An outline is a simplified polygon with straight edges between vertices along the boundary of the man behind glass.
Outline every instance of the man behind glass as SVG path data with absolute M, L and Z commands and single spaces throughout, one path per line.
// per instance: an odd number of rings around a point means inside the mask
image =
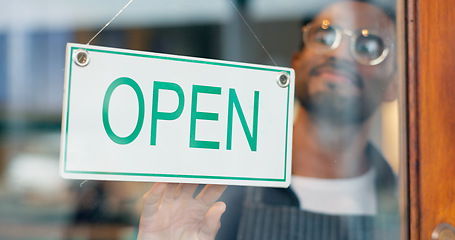
M 198 185 L 191 184 L 171 184 L 157 183 L 144 197 L 144 204 L 138 239 L 215 239 L 276 239 L 397 239 L 399 229 L 397 187 L 396 179 L 390 167 L 373 146 L 368 143 L 368 135 L 372 115 L 382 102 L 395 100 L 397 91 L 396 51 L 393 46 L 396 38 L 394 15 L 377 5 L 356 1 L 345 1 L 332 4 L 324 9 L 309 23 L 302 28 L 303 44 L 301 50 L 293 55 L 292 66 L 296 74 L 296 95 L 299 105 L 293 131 L 293 148 L 292 183 L 289 189 L 231 187 L 223 194 L 222 201 L 217 202 L 226 186 L 209 185 L 193 200 L 193 195 Z

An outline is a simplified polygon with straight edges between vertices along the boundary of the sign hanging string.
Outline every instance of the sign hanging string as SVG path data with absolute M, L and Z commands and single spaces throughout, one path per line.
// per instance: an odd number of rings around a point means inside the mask
M 254 32 L 246 20 L 238 9 L 232 1 L 233 0 L 228 0 L 241 18 L 242 20 L 248 28 L 259 44 L 266 53 L 275 66 L 277 66 L 277 65 L 273 58 L 259 39 L 257 35 Z M 88 42 L 87 45 L 91 45 L 90 44 L 106 27 L 110 25 L 110 23 L 114 21 L 114 19 L 118 17 L 123 11 L 125 9 L 134 1 L 132 0 L 130 0 L 111 20 L 105 24 L 105 26 L 100 29 Z
M 130 0 L 114 17 L 102 28 L 91 38 L 87 44 L 88 45 L 90 45 L 91 42 L 106 28 L 115 18 L 121 14 L 123 10 L 127 8 L 132 2 L 134 0 Z
M 268 56 L 272 62 L 275 66 L 278 66 L 271 55 L 267 50 L 258 37 L 252 29 L 246 20 L 238 9 L 235 5 L 232 0 L 229 0 L 229 1 L 249 30 L 262 48 Z M 99 30 L 88 42 L 87 45 L 91 45 L 90 44 L 106 27 L 110 25 L 110 23 L 122 13 L 124 9 L 126 9 L 133 1 L 134 0 L 130 0 L 111 20 L 107 23 L 106 23 L 104 27 Z
M 238 9 L 232 1 L 233 0 L 229 0 L 231 4 L 241 18 L 252 34 L 266 53 L 275 66 L 278 66 L 270 54 L 254 32 L 246 20 Z

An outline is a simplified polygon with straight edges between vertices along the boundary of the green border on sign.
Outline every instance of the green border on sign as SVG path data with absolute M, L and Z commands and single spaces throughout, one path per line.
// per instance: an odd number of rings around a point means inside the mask
M 288 140 L 289 120 L 289 108 L 290 96 L 289 97 L 290 87 L 288 87 L 287 111 L 286 122 L 285 158 L 284 171 L 284 178 L 280 179 L 264 178 L 237 177 L 217 176 L 191 175 L 169 174 L 139 173 L 117 172 L 78 171 L 67 170 L 67 151 L 69 118 L 71 85 L 73 51 L 77 49 L 81 49 L 81 47 L 70 47 L 69 64 L 69 70 L 68 89 L 67 106 L 66 127 L 65 132 L 66 136 L 65 141 L 64 168 L 64 173 L 85 174 L 112 175 L 135 176 L 166 177 L 204 179 L 216 179 L 223 180 L 227 179 L 232 180 L 243 180 L 266 181 L 270 181 L 285 182 L 286 180 Z M 229 67 L 242 68 L 255 70 L 279 72 L 285 72 L 291 75 L 290 71 L 254 66 L 248 66 L 231 63 L 215 62 L 197 59 L 188 59 L 171 56 L 158 56 L 145 54 L 97 49 L 91 49 L 84 47 L 83 49 L 89 52 L 98 52 L 112 54 L 117 54 L 138 57 L 160 59 L 165 60 L 187 62 L 222 66 Z

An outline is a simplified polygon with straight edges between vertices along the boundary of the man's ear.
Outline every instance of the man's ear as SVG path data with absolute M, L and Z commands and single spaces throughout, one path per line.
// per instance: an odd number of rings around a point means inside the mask
M 391 80 L 387 86 L 383 96 L 383 101 L 386 102 L 391 102 L 397 99 L 398 91 L 398 76 L 397 71 L 395 71 L 392 76 Z
M 293 69 L 297 69 L 296 68 L 299 64 L 300 59 L 301 55 L 301 53 L 299 50 L 298 52 L 294 52 L 292 56 L 292 65 L 291 65 Z

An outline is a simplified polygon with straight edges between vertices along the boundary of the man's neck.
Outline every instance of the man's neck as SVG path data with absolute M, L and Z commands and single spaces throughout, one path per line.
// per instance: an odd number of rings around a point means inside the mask
M 368 171 L 369 165 L 365 157 L 365 149 L 367 141 L 368 126 L 368 122 L 360 125 L 351 125 L 335 126 L 329 123 L 312 119 L 304 109 L 300 107 L 294 126 L 293 135 L 293 174 L 302 176 L 320 178 L 347 178 L 359 176 Z

